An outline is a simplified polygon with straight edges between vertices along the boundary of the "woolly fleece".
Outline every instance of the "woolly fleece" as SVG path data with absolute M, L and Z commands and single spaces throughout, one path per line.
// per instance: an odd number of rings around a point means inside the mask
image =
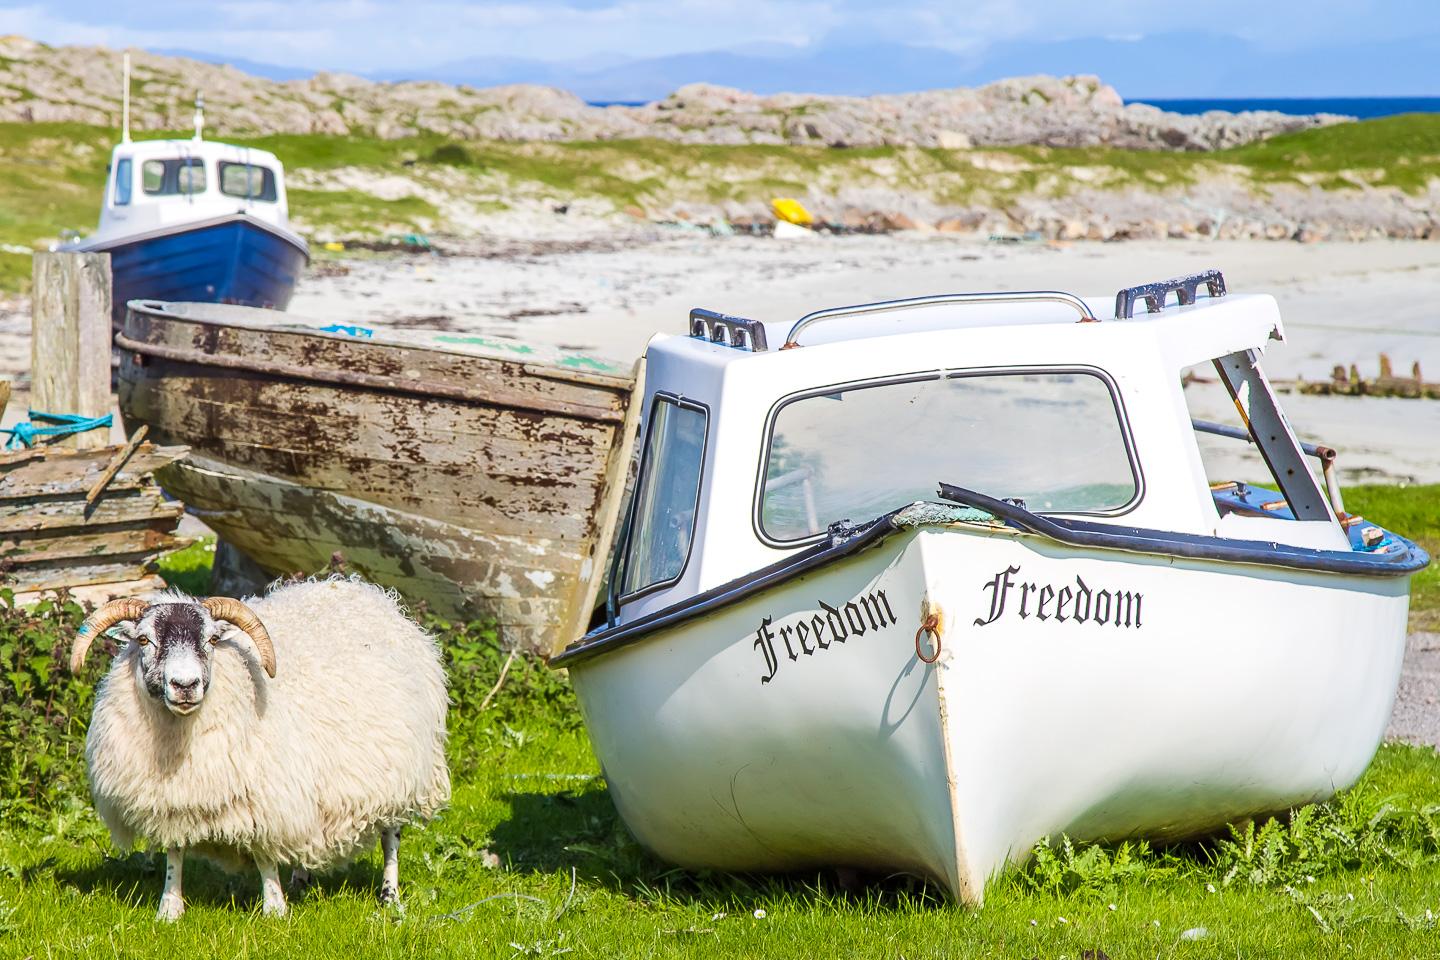
M 233 629 L 214 648 L 211 683 L 199 710 L 187 717 L 176 716 L 147 694 L 137 672 L 139 645 L 127 643 L 98 689 L 86 746 L 88 774 L 96 807 L 117 846 L 127 850 L 138 837 L 165 847 L 182 846 L 236 870 L 267 860 L 319 871 L 345 862 L 373 844 L 379 829 L 433 816 L 450 798 L 450 783 L 445 751 L 448 698 L 438 644 L 404 613 L 393 594 L 360 580 L 334 577 L 279 587 L 264 597 L 244 600 L 267 627 L 276 651 L 277 675 L 267 680 L 249 638 Z

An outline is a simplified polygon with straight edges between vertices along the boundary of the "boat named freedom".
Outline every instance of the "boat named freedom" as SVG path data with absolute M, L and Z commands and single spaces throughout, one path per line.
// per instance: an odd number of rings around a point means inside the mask
M 648 351 L 641 467 L 610 580 L 606 622 L 551 660 L 568 669 L 611 793 L 632 834 L 659 856 L 682 865 L 748 871 L 842 866 L 927 876 L 964 902 L 979 903 L 989 880 L 1045 839 L 1181 838 L 1326 797 L 1357 780 L 1380 742 L 1395 696 L 1405 642 L 1410 575 L 1429 561 L 1419 546 L 1344 511 L 1330 451 L 1297 441 L 1260 367 L 1263 350 L 1284 332 L 1272 297 L 1229 295 L 1214 272 L 1120 292 L 1113 319 L 1099 320 L 1102 300 L 1055 292 L 951 295 L 820 311 L 787 328 L 695 310 L 689 336 L 653 340 Z M 1276 483 L 1274 491 L 1207 475 L 1199 441 L 1219 434 L 1254 443 Z M 1211 367 L 1242 415 L 1238 427 L 1192 421 L 1182 387 L 1183 370 Z

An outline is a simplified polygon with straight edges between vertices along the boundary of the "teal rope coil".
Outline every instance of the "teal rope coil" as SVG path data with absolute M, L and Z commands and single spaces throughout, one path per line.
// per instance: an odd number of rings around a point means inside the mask
M 89 418 L 74 414 L 54 414 L 33 410 L 29 411 L 30 421 L 18 423 L 12 428 L 0 429 L 0 433 L 11 434 L 4 447 L 10 450 L 33 447 L 36 441 L 42 439 L 56 439 L 101 428 L 109 428 L 112 424 L 112 414 L 106 414 L 101 417 Z

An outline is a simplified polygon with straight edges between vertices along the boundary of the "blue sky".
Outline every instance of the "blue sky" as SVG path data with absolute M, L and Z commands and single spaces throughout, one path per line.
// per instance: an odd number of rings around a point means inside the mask
M 1330 81 L 1335 57 L 1353 50 L 1351 72 L 1362 79 L 1370 59 L 1378 70 L 1420 39 L 1440 37 L 1440 3 L 1435 0 L 1194 0 L 1185 3 L 1138 0 L 981 0 L 975 3 L 928 0 L 777 0 L 765 4 L 716 0 L 567 0 L 455 2 L 451 0 L 324 0 L 317 2 L 242 0 L 182 4 L 169 0 L 0 0 L 0 34 L 17 33 L 47 42 L 189 50 L 285 66 L 379 74 L 414 72 L 456 61 L 496 58 L 562 62 L 583 68 L 602 68 L 624 58 L 653 58 L 700 51 L 729 50 L 772 56 L 788 47 L 799 53 L 877 43 L 936 47 L 978 65 L 995 50 L 1067 41 L 1096 41 L 1109 57 L 1120 41 L 1141 49 L 1151 37 L 1174 46 L 1174 35 L 1201 32 L 1237 41 L 1247 57 L 1282 59 L 1293 90 L 1239 90 L 1239 94 L 1290 93 L 1339 94 Z M 1435 88 L 1355 92 L 1440 93 Z M 1432 59 L 1426 69 L 1440 76 Z

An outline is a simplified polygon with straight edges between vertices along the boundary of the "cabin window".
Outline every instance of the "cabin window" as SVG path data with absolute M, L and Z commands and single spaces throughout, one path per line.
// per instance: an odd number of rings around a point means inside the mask
M 1022 498 L 1030 511 L 1045 513 L 1114 514 L 1128 509 L 1139 496 L 1138 476 L 1113 388 L 1108 379 L 1093 370 L 1023 371 L 944 374 L 813 391 L 784 402 L 774 416 L 758 511 L 759 531 L 771 542 L 788 543 L 816 537 L 837 521 L 864 522 L 916 501 L 935 501 L 937 485 L 942 481 L 1000 498 Z
M 702 406 L 659 394 L 652 408 L 632 510 L 621 582 L 621 595 L 625 598 L 672 583 L 679 578 L 687 562 L 694 533 L 707 426 L 707 412 Z
M 119 160 L 116 164 L 114 186 L 114 205 L 128 205 L 131 201 L 133 182 L 133 169 L 132 160 L 127 157 Z
M 149 159 L 142 164 L 142 189 L 148 195 L 186 195 L 200 193 L 206 191 L 206 176 L 203 161 L 197 158 Z
M 219 165 L 219 178 L 220 192 L 228 196 L 271 202 L 277 201 L 276 177 L 274 171 L 267 167 L 244 163 L 226 162 L 222 161 Z

